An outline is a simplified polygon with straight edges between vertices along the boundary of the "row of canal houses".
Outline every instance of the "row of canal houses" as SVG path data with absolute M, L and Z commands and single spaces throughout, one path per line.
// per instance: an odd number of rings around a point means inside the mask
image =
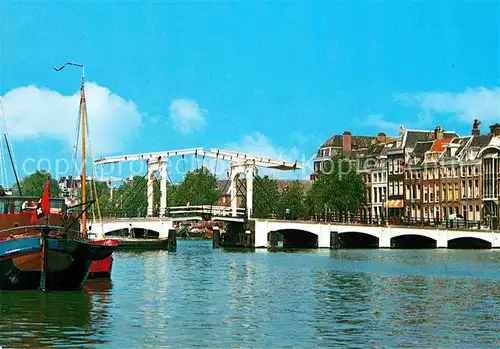
M 354 168 L 362 174 L 365 182 L 367 203 L 362 214 L 367 216 L 411 221 L 416 220 L 442 220 L 457 217 L 472 221 L 495 221 L 498 225 L 500 192 L 500 124 L 490 125 L 488 133 L 481 134 L 479 121 L 475 119 L 470 136 L 459 136 L 456 132 L 445 131 L 439 126 L 432 130 L 412 130 L 401 127 L 397 137 L 388 137 L 383 131 L 376 136 L 355 136 L 347 131 L 340 135 L 335 135 L 322 145 L 315 160 L 313 179 L 322 174 L 325 162 L 330 160 L 335 155 L 342 154 L 349 158 Z

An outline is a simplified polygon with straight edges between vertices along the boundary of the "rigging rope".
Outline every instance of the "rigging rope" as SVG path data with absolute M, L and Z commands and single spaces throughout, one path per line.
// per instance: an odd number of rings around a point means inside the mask
M 0 110 L 3 122 L 3 126 L 5 138 L 6 146 L 10 147 L 10 154 L 12 158 L 14 174 L 17 179 L 16 173 L 18 173 L 17 165 L 17 162 L 15 158 L 15 154 L 12 142 L 10 136 L 10 132 L 9 128 L 7 124 L 7 120 L 5 116 L 1 97 L 0 99 Z M 8 181 L 7 173 L 7 169 L 5 165 L 4 167 L 4 172 L 6 180 L 7 181 Z M 8 182 L 6 182 L 6 186 L 8 186 Z
M 1 177 L 2 182 L 1 182 L 6 189 L 8 185 L 7 167 L 6 162 L 6 160 L 2 144 L 3 144 L 3 137 L 0 137 L 0 167 L 1 173 L 2 179 Z M 1 98 L 0 99 L 0 121 L 3 121 L 3 126 L 1 130 L 2 131 L 0 134 L 1 136 L 1 133 L 6 132 L 6 122 L 4 114 L 3 106 Z
M 218 163 L 219 149 L 216 154 L 216 160 L 214 168 L 214 174 L 216 178 L 217 176 L 217 167 Z M 213 212 L 213 202 L 211 202 L 210 207 L 210 214 L 209 212 L 210 216 L 211 216 Z M 203 208 L 202 211 L 203 213 Z
M 90 124 L 88 118 L 87 107 L 85 103 L 85 119 L 87 126 L 86 130 L 87 134 L 88 144 L 89 153 L 91 161 L 91 171 L 92 177 L 91 182 L 91 193 L 96 203 L 92 208 L 92 215 L 95 222 L 95 207 L 97 207 L 98 215 L 99 220 L 102 221 L 100 206 L 99 195 L 97 191 L 95 179 L 97 175 L 97 172 L 93 161 L 94 157 L 93 155 L 92 138 L 90 132 Z M 91 201 L 92 197 L 91 195 Z
M 2 178 L 0 180 L 0 184 L 2 184 L 4 188 L 7 188 L 8 184 L 7 173 L 7 168 L 5 159 L 4 155 L 3 146 L 3 137 L 0 137 L 0 166 L 1 174 Z
M 140 187 L 139 185 L 137 186 L 131 187 L 130 191 L 129 192 L 115 208 L 115 214 L 119 207 L 121 207 L 130 196 L 132 194 Z M 148 176 L 149 172 L 148 170 L 145 175 L 141 178 L 144 179 Z M 136 192 L 133 198 L 137 195 L 137 192 Z M 146 187 L 148 182 L 149 181 L 146 181 Z
M 262 183 L 263 179 L 259 176 L 253 176 L 256 180 L 256 186 L 254 186 L 254 190 L 260 193 L 263 193 L 264 201 L 265 204 L 270 208 L 273 213 L 276 213 L 276 207 L 280 207 L 279 206 L 278 202 L 274 199 L 272 197 L 270 201 L 269 199 L 270 195 L 268 191 L 264 188 L 260 188 L 258 184 Z
M 71 180 L 67 182 L 71 190 L 72 190 L 74 185 L 74 180 L 76 173 L 76 169 L 78 152 L 80 127 L 81 105 L 79 107 L 75 133 L 75 140 L 73 148 L 72 167 L 71 176 Z

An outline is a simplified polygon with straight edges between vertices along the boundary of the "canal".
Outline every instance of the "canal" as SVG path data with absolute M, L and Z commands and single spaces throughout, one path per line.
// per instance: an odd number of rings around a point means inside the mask
M 288 253 L 248 252 L 232 252 L 211 249 L 211 241 L 179 241 L 177 252 L 116 253 L 112 283 L 90 283 L 80 292 L 42 294 L 38 292 L 0 292 L 0 347 L 7 348 L 188 348 L 286 348 L 373 347 L 500 348 L 500 250 L 305 250 Z

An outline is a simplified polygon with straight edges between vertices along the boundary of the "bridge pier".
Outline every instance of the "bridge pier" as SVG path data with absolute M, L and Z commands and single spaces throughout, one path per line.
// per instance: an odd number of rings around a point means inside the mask
M 239 162 L 230 162 L 230 179 L 231 205 L 233 218 L 237 216 L 237 178 L 239 174 L 245 174 L 246 184 L 246 203 L 247 217 L 250 218 L 252 214 L 253 210 L 253 183 L 255 172 L 255 165 L 251 165 L 245 164 L 243 165 Z
M 170 229 L 168 233 L 167 248 L 168 251 L 171 252 L 175 252 L 177 247 L 176 232 L 176 230 L 174 229 Z
M 237 222 L 229 222 L 226 227 L 226 231 L 223 236 L 221 243 L 221 247 L 247 248 L 255 248 L 254 235 L 251 231 L 256 231 L 250 226 L 253 225 L 249 222 L 245 223 Z
M 214 227 L 213 229 L 212 240 L 213 248 L 219 248 L 220 246 L 220 231 L 219 227 Z
M 390 226 L 386 228 L 381 228 L 381 230 L 379 238 L 379 248 L 390 248 L 392 247 L 391 242 L 391 230 Z
M 161 194 L 160 199 L 160 206 L 159 217 L 165 217 L 167 212 L 167 203 L 166 199 L 167 191 L 167 164 L 165 160 L 148 160 L 148 169 L 147 192 L 147 200 L 148 204 L 147 211 L 147 216 L 150 217 L 154 215 L 154 190 L 155 172 L 159 171 L 160 177 L 160 190 Z
M 438 234 L 436 242 L 436 248 L 448 248 L 448 231 L 446 230 L 442 231 L 438 231 Z
M 330 249 L 339 249 L 341 246 L 340 238 L 338 232 L 336 231 L 331 231 L 330 234 Z

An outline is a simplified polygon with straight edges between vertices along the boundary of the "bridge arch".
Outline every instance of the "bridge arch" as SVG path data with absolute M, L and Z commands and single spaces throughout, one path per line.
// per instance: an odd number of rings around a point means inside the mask
M 433 248 L 437 248 L 437 241 L 436 236 L 429 233 L 424 232 L 420 231 L 410 231 L 406 233 L 396 234 L 392 235 L 391 240 L 391 247 L 394 248 L 410 249 Z
M 309 249 L 314 248 L 318 248 L 318 241 L 319 237 L 318 234 L 305 230 L 301 229 L 295 229 L 285 228 L 283 229 L 274 230 L 274 232 L 278 234 L 278 239 L 282 239 L 283 248 L 304 248 Z M 268 232 L 268 241 L 270 241 L 272 232 Z
M 342 248 L 379 248 L 379 237 L 372 233 L 356 231 L 345 231 L 339 232 L 340 246 Z
M 173 222 L 168 220 L 150 220 L 152 221 L 138 220 L 136 221 L 128 220 L 126 221 L 115 221 L 105 222 L 101 224 L 97 223 L 93 224 L 93 230 L 100 234 L 102 233 L 106 236 L 121 236 L 123 232 L 127 237 L 129 228 L 130 228 L 136 233 L 136 237 L 143 237 L 146 233 L 148 237 L 168 237 L 168 231 L 173 228 Z
M 453 249 L 492 249 L 492 242 L 481 238 L 475 237 L 459 237 L 448 240 L 448 248 Z
M 471 234 L 467 232 L 459 233 L 454 232 L 453 234 L 448 236 L 447 242 L 448 248 L 465 249 L 487 249 L 492 248 L 493 244 L 494 237 L 492 233 L 487 233 Z

